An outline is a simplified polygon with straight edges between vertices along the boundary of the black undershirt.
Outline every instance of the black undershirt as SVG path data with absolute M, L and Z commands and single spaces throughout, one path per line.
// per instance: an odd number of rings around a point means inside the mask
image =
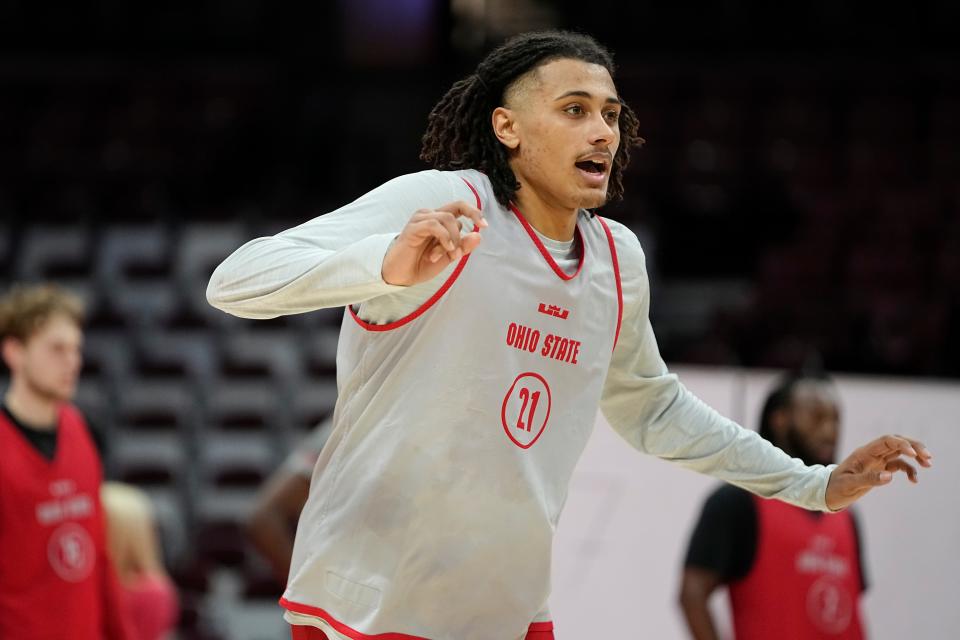
M 747 577 L 754 562 L 757 544 L 757 515 L 755 505 L 750 493 L 732 485 L 723 485 L 710 495 L 705 504 L 693 532 L 685 561 L 685 566 L 693 566 L 716 572 L 725 584 Z M 850 511 L 855 533 L 862 588 L 868 589 L 858 519 L 854 511 Z M 813 518 L 823 517 L 823 513 L 810 511 L 809 516 Z
M 43 429 L 30 426 L 16 417 L 5 403 L 0 403 L 0 410 L 3 414 L 17 429 L 23 435 L 36 451 L 49 461 L 53 460 L 56 455 L 59 428 Z M 105 455 L 105 443 L 101 433 L 85 418 L 87 428 L 101 457 Z
M 48 460 L 53 460 L 56 454 L 57 438 L 59 429 L 55 427 L 48 429 L 43 429 L 28 426 L 17 418 L 10 410 L 6 404 L 2 403 L 0 407 L 6 417 L 23 435 L 38 452 Z

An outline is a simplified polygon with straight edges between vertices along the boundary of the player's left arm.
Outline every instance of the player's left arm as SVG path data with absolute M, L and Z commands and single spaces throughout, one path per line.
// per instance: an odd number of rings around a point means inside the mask
M 106 532 L 107 527 L 105 510 L 98 495 L 96 500 L 98 505 L 97 516 L 101 519 L 101 524 L 97 542 L 97 561 L 100 567 L 99 573 L 101 594 L 103 629 L 103 637 L 107 640 L 132 640 L 136 637 L 130 615 L 124 603 L 120 584 L 115 565 L 108 552 Z
M 837 466 L 806 465 L 800 460 L 792 458 L 754 432 L 743 428 L 708 406 L 683 386 L 675 374 L 669 372 L 660 354 L 649 318 L 650 292 L 643 251 L 635 235 L 622 225 L 611 221 L 610 226 L 618 249 L 623 295 L 623 314 L 621 330 L 604 386 L 601 409 L 613 428 L 635 448 L 701 473 L 708 474 L 768 498 L 777 498 L 809 509 L 834 510 L 843 508 L 875 486 L 889 482 L 889 473 L 900 469 L 910 474 L 911 467 L 900 456 L 924 455 L 912 448 L 908 439 L 888 436 L 859 449 Z M 929 458 L 918 458 L 921 465 L 928 466 Z

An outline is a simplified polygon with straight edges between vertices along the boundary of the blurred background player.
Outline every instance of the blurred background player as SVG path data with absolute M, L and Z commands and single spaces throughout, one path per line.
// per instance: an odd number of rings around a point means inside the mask
M 853 510 L 836 513 L 811 512 L 779 501 L 763 499 L 732 485 L 721 486 L 707 499 L 693 533 L 683 569 L 680 600 L 691 635 L 698 640 L 714 640 L 720 636 L 708 607 L 708 598 L 720 585 L 728 586 L 735 634 L 737 640 L 782 639 L 858 639 L 864 637 L 858 602 L 866 586 L 860 534 Z M 786 376 L 768 395 L 761 414 L 760 435 L 793 456 L 809 464 L 832 464 L 840 429 L 840 402 L 835 386 L 826 375 L 799 373 Z
M 282 465 L 272 474 L 258 494 L 246 527 L 247 534 L 252 543 L 268 562 L 279 586 L 285 584 L 289 573 L 296 525 L 309 493 L 310 481 L 318 456 L 329 436 L 332 425 L 332 418 L 328 418 L 316 426 L 302 444 L 290 454 Z
M 120 581 L 123 602 L 134 629 L 136 640 L 163 640 L 170 637 L 178 618 L 178 605 L 176 588 L 168 575 L 163 563 L 152 506 L 146 493 L 134 486 L 117 482 L 106 482 L 101 489 L 101 498 L 106 515 L 108 551 Z
M 0 638 L 32 639 L 83 638 L 133 639 L 132 628 L 121 604 L 117 578 L 107 555 L 104 518 L 99 494 L 102 478 L 101 461 L 82 414 L 72 403 L 82 365 L 82 304 L 78 299 L 55 286 L 16 287 L 0 300 L 0 332 L 3 359 L 10 371 L 10 384 L 4 395 L 0 419 L 0 449 L 4 458 L 0 470 L 0 548 L 7 551 L 0 556 Z

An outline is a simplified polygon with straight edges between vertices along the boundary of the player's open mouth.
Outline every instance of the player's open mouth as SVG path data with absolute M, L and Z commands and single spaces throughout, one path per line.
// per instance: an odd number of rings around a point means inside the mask
M 589 157 L 575 162 L 576 167 L 589 184 L 599 186 L 605 182 L 610 164 L 606 154 L 598 154 L 594 157 Z
M 605 163 L 601 161 L 586 160 L 584 161 L 577 162 L 576 165 L 580 169 L 590 173 L 605 173 L 606 167 Z

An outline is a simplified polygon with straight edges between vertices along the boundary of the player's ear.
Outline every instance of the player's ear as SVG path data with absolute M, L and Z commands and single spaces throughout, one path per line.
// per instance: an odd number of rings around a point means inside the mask
M 515 150 L 520 146 L 519 125 L 512 110 L 502 106 L 496 108 L 492 114 L 492 125 L 494 133 L 500 142 L 506 146 L 509 150 Z
M 18 370 L 22 361 L 24 345 L 18 338 L 11 336 L 7 336 L 3 338 L 0 348 L 4 362 L 11 372 Z

